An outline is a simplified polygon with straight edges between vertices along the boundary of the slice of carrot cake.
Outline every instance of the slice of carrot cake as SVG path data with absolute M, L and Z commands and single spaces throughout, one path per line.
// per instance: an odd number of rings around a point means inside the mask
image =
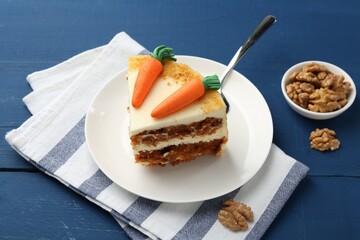
M 163 61 L 162 71 L 152 86 L 141 106 L 134 107 L 131 103 L 133 95 L 135 83 L 141 67 L 144 61 L 152 56 L 130 56 L 128 63 L 128 82 L 130 105 L 130 123 L 129 130 L 131 142 L 136 162 L 147 166 L 172 164 L 173 165 L 183 162 L 190 161 L 201 155 L 212 154 L 221 155 L 228 138 L 227 122 L 226 115 L 226 107 L 218 91 L 214 90 L 206 90 L 203 96 L 183 109 L 162 118 L 155 118 L 151 116 L 153 109 L 166 98 L 180 88 L 193 79 L 202 79 L 202 76 L 187 65 L 168 60 Z

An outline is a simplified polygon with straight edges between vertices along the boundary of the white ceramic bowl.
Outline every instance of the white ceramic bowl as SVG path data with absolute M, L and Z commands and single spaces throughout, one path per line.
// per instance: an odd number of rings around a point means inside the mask
M 321 61 L 306 61 L 297 64 L 288 69 L 285 73 L 282 78 L 281 87 L 283 94 L 287 102 L 291 108 L 301 115 L 308 118 L 319 120 L 323 120 L 333 118 L 341 114 L 347 110 L 353 103 L 355 99 L 356 95 L 356 87 L 352 79 L 345 71 L 338 67 L 330 63 L 325 62 Z M 309 110 L 303 108 L 294 103 L 288 96 L 286 92 L 286 86 L 289 82 L 288 78 L 293 72 L 297 71 L 301 71 L 304 66 L 313 62 L 317 63 L 326 67 L 332 72 L 337 75 L 343 75 L 345 79 L 343 80 L 351 83 L 350 93 L 348 97 L 348 101 L 346 105 L 340 109 L 332 112 L 321 113 L 317 112 L 313 112 Z

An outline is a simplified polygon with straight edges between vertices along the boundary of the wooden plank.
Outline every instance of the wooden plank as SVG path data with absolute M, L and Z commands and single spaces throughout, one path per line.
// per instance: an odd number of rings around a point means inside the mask
M 107 212 L 72 191 L 55 180 L 42 173 L 0 172 L 1 189 L 8 193 L 0 197 L 0 235 L 9 238 L 23 238 L 32 239 L 36 238 L 59 239 L 65 238 L 82 239 L 127 239 L 125 234 L 118 225 Z M 263 239 L 353 239 L 360 234 L 358 223 L 360 216 L 360 194 L 354 190 L 360 188 L 360 179 L 343 177 L 307 177 L 297 188 L 265 235 Z
M 26 76 L 37 68 L 45 65 L 45 63 L 21 62 L 14 62 L 8 61 L 6 62 L 0 61 L 0 81 L 1 85 L 0 90 L 0 126 L 5 127 L 16 127 L 20 125 L 27 119 L 31 116 L 30 112 L 27 109 L 22 100 L 23 97 L 31 92 L 32 90 L 26 80 Z
M 1 127 L 0 128 L 0 137 L 1 135 L 0 142 L 0 171 L 22 170 L 25 171 L 35 171 L 36 169 L 34 166 L 29 163 L 22 157 L 16 152 L 10 146 L 5 140 L 4 136 L 7 132 L 11 130 L 11 128 L 5 127 L 7 128 Z
M 360 138 L 360 123 L 360 106 L 359 101 L 353 105 L 351 111 L 345 113 L 337 118 L 323 121 L 307 119 L 300 116 L 283 103 L 271 103 L 269 104 L 272 111 L 272 115 L 274 120 L 274 143 L 278 145 L 281 149 L 286 149 L 286 153 L 306 165 L 310 168 L 309 174 L 318 176 L 321 175 L 325 176 L 329 175 L 338 176 L 360 176 L 360 163 L 357 156 L 360 156 L 360 150 L 359 146 Z M 311 148 L 309 138 L 311 132 L 317 128 L 327 128 L 332 129 L 337 133 L 336 137 L 340 140 L 341 144 L 340 149 L 333 151 L 321 152 Z
M 360 198 L 360 194 L 356 189 L 360 189 L 360 178 L 338 177 L 306 177 L 304 181 L 300 184 L 266 233 L 263 239 L 344 239 L 356 239 L 360 234 L 359 222 L 360 212 L 360 208 L 359 204 Z
M 1 191 L 7 194 L 0 197 L 0 237 L 6 239 L 129 239 L 127 235 L 109 213 L 74 192 L 55 180 L 50 178 L 42 173 L 0 172 L 0 181 Z
M 37 170 L 33 165 L 29 163 L 14 150 L 13 150 L 10 146 L 6 141 L 4 137 L 6 133 L 7 132 L 11 130 L 13 128 L 5 127 L 0 127 L 0 171 L 20 171 L 18 170 L 27 171 L 37 171 Z

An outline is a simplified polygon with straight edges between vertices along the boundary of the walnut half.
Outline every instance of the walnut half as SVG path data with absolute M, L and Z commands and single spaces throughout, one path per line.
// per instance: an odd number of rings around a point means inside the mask
M 340 142 L 339 140 L 335 138 L 336 134 L 335 131 L 326 128 L 320 129 L 318 128 L 310 133 L 310 144 L 311 148 L 321 151 L 325 151 L 329 150 L 333 151 L 339 148 L 340 146 Z
M 232 230 L 233 231 L 243 231 L 248 229 L 248 225 L 247 221 L 253 221 L 254 216 L 253 215 L 253 211 L 252 213 L 251 208 L 244 204 L 233 200 L 234 199 L 231 199 L 224 202 L 224 207 L 219 211 L 218 216 L 218 220 L 226 227 Z

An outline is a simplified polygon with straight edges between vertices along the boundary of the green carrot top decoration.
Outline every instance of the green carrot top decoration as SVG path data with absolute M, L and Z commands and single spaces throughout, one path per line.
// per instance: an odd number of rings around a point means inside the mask
M 220 81 L 217 75 L 211 75 L 213 76 L 208 76 L 204 78 L 203 78 L 202 82 L 204 86 L 204 89 L 207 90 L 209 89 L 214 90 L 218 90 L 220 87 L 221 86 Z
M 154 50 L 151 54 L 150 52 L 150 56 L 156 59 L 161 62 L 164 62 L 162 61 L 167 60 L 176 61 L 176 58 L 173 57 L 176 55 L 172 54 L 173 49 L 165 46 L 166 45 L 161 45 L 154 49 Z
M 161 118 L 171 114 L 178 111 L 183 108 L 189 105 L 204 95 L 206 90 L 210 89 L 213 90 L 218 90 L 220 87 L 220 83 L 219 79 L 217 75 L 211 75 L 213 76 L 208 76 L 202 79 L 203 80 L 197 79 L 193 79 L 183 86 L 176 91 L 163 101 L 152 111 L 151 116 L 155 118 Z
M 132 99 L 132 105 L 134 108 L 138 108 L 141 106 L 149 92 L 154 83 L 160 74 L 162 70 L 163 66 L 163 61 L 167 60 L 176 61 L 176 59 L 172 53 L 173 49 L 162 45 L 154 49 L 154 51 L 150 54 L 151 58 L 147 58 L 142 64 L 139 71 L 135 84 Z

